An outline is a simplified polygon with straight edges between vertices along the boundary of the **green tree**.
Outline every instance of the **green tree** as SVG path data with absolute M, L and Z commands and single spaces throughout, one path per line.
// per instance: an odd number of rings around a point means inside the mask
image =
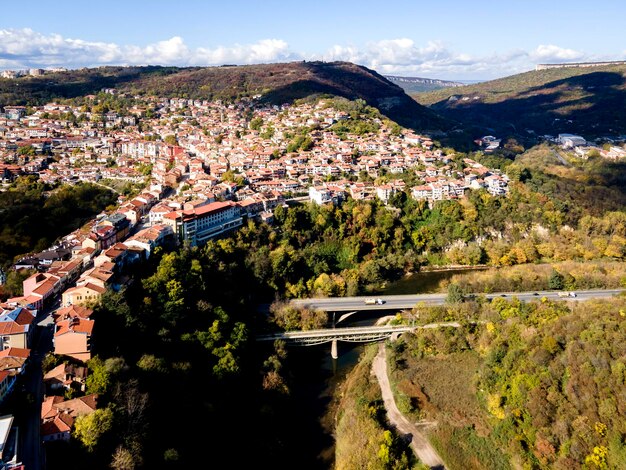
M 111 383 L 111 375 L 103 360 L 98 356 L 95 356 L 87 362 L 89 373 L 86 380 L 87 393 L 103 394 L 107 391 Z
M 260 130 L 260 129 L 263 124 L 263 119 L 260 117 L 255 117 L 250 121 L 249 128 L 256 131 Z
M 548 284 L 549 289 L 560 290 L 564 288 L 564 276 L 555 269 L 553 269 L 549 277 Z
M 462 288 L 458 284 L 454 283 L 450 283 L 448 286 L 447 293 L 446 302 L 454 304 L 455 303 L 459 303 L 463 301 L 464 297 L 464 292 Z
M 178 145 L 178 141 L 175 135 L 170 135 L 172 134 L 165 136 L 164 141 L 165 143 L 171 145 Z
M 15 270 L 11 269 L 8 273 L 6 277 L 6 281 L 3 287 L 4 294 L 10 297 L 19 296 L 23 295 L 23 281 L 29 277 L 37 271 L 31 269 L 27 269 Z
M 25 145 L 27 146 L 23 146 L 19 147 L 17 153 L 22 156 L 34 156 L 36 153 L 35 148 L 31 145 Z

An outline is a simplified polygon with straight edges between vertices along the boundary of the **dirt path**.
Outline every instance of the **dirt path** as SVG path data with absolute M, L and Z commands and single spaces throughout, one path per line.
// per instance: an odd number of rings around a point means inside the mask
M 385 346 L 381 343 L 379 346 L 379 351 L 373 362 L 372 371 L 376 376 L 380 385 L 383 399 L 389 421 L 394 425 L 399 433 L 411 436 L 411 447 L 420 461 L 434 469 L 442 470 L 446 468 L 443 461 L 421 431 L 404 416 L 398 409 L 393 396 L 387 373 L 386 356 Z

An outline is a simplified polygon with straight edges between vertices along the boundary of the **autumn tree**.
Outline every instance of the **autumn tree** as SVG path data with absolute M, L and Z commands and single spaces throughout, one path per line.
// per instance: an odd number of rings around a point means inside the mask
M 112 409 L 107 407 L 96 410 L 89 414 L 78 416 L 75 421 L 72 436 L 76 439 L 85 447 L 90 451 L 94 450 L 102 436 L 112 428 L 114 416 Z

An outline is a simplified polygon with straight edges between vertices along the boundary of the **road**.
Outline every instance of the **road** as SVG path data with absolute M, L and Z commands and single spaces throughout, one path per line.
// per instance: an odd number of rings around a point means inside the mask
M 446 303 L 447 293 L 439 293 L 435 294 L 377 296 L 385 302 L 381 305 L 366 305 L 364 300 L 372 296 L 329 298 L 320 298 L 298 299 L 291 300 L 291 304 L 297 307 L 304 307 L 321 310 L 339 312 L 375 310 L 395 310 L 410 309 L 420 302 L 426 305 L 441 305 Z M 488 299 L 492 299 L 497 297 L 510 298 L 515 297 L 522 301 L 529 301 L 538 300 L 544 297 L 551 300 L 583 301 L 593 299 L 612 297 L 626 291 L 626 289 L 607 289 L 603 290 L 586 290 L 576 291 L 576 297 L 559 297 L 559 291 L 509 292 L 503 292 L 488 294 L 474 294 L 477 296 L 481 295 Z
M 376 377 L 380 386 L 385 408 L 390 422 L 396 429 L 399 433 L 411 438 L 411 447 L 420 461 L 433 469 L 445 469 L 444 462 L 425 436 L 416 425 L 412 424 L 399 410 L 395 402 L 389 381 L 387 370 L 386 353 L 384 344 L 379 344 L 379 351 L 372 364 L 372 372 Z
M 30 396 L 32 401 L 28 403 L 23 413 L 20 427 L 21 439 L 21 444 L 18 450 L 21 461 L 27 469 L 40 470 L 45 468 L 45 460 L 40 433 L 41 425 L 41 408 L 44 392 L 42 369 L 42 361 L 46 354 L 52 347 L 53 325 L 47 313 L 39 314 L 34 323 L 36 330 L 27 369 L 23 378 L 24 392 Z

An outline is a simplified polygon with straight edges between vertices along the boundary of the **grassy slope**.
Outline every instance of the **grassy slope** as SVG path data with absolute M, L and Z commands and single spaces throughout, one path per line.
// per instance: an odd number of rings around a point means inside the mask
M 626 456 L 623 415 L 624 394 L 620 392 L 623 379 L 624 298 L 566 304 L 561 302 L 539 302 L 522 306 L 499 299 L 476 310 L 473 315 L 489 322 L 486 327 L 423 331 L 403 337 L 390 361 L 396 369 L 392 378 L 423 418 L 438 422 L 430 436 L 451 469 L 553 468 L 558 469 L 595 468 L 625 468 Z M 598 465 L 585 465 L 596 460 Z
M 99 92 L 103 88 L 114 87 L 128 92 L 202 99 L 218 99 L 231 100 L 239 97 L 263 94 L 267 102 L 280 104 L 315 94 L 331 94 L 351 99 L 364 99 L 368 104 L 377 108 L 386 116 L 404 126 L 424 130 L 446 128 L 446 122 L 433 112 L 412 100 L 401 88 L 370 69 L 347 62 L 293 62 L 289 63 L 238 66 L 177 68 L 173 67 L 102 67 L 94 69 L 84 69 L 52 74 L 40 77 L 28 77 L 16 79 L 0 79 L 0 106 L 11 104 L 41 104 L 53 99 L 76 97 Z
M 469 124 L 520 132 L 528 128 L 540 133 L 554 133 L 568 131 L 594 135 L 626 132 L 626 121 L 620 111 L 626 106 L 626 65 L 617 65 L 589 68 L 569 68 L 532 71 L 499 79 L 463 87 L 437 90 L 429 93 L 411 94 L 414 99 L 450 118 Z M 449 101 L 450 96 L 457 96 L 459 100 Z

